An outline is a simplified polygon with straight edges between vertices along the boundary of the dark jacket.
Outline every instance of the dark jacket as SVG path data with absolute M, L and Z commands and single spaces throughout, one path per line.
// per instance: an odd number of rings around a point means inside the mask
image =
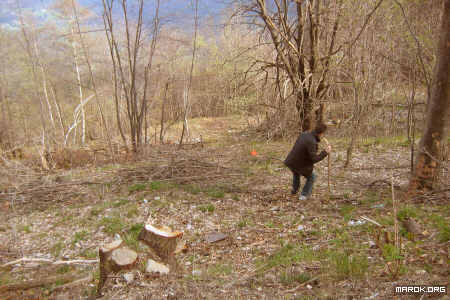
M 301 134 L 296 141 L 294 146 L 283 163 L 294 172 L 302 175 L 308 177 L 310 176 L 313 170 L 313 165 L 318 162 L 324 159 L 328 154 L 324 149 L 319 155 L 317 155 L 319 138 L 313 130 L 312 132 L 305 132 Z

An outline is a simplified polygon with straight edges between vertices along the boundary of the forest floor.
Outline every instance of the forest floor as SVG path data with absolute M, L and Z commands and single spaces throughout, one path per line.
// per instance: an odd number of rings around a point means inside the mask
M 401 138 L 366 139 L 355 148 L 351 165 L 343 169 L 347 141 L 330 135 L 328 139 L 335 148 L 331 156 L 330 182 L 331 195 L 328 190 L 327 158 L 316 166 L 317 179 L 311 199 L 302 202 L 290 195 L 291 173 L 281 162 L 295 141 L 269 142 L 255 138 L 247 131 L 245 121 L 236 117 L 194 120 L 191 125 L 192 135 L 202 137 L 203 142 L 184 146 L 180 151 L 175 144 L 150 146 L 138 159 L 121 163 L 56 171 L 20 179 L 14 186 L 14 196 L 10 192 L 1 194 L 0 211 L 0 266 L 23 257 L 57 260 L 94 260 L 98 258 L 98 247 L 120 236 L 132 247 L 137 245 L 137 234 L 149 216 L 174 229 L 182 231 L 188 250 L 176 256 L 182 270 L 159 276 L 150 276 L 141 270 L 127 271 L 135 276 L 128 283 L 121 274 L 115 274 L 105 285 L 101 299 L 390 299 L 394 297 L 394 287 L 400 285 L 449 285 L 450 194 L 447 172 L 441 177 L 448 181 L 438 193 L 404 200 L 409 171 L 409 149 Z M 0 269 L 0 299 L 87 299 L 95 293 L 98 276 L 98 263 L 61 265 L 39 262 L 15 263 Z M 93 274 L 93 279 L 65 288 L 63 280 L 26 290 L 1 291 L 14 284 L 55 276 L 83 278 Z M 396 204 L 401 244 L 400 252 L 393 244 L 394 220 L 394 204 Z M 427 299 L 431 296 L 440 299 L 450 299 L 448 294 L 433 295 L 418 294 L 397 297 L 397 299 Z M 226 235 L 224 240 L 212 243 L 207 241 L 207 234 L 217 231 Z M 409 234 L 404 225 L 407 219 L 414 220 L 418 233 Z M 379 226 L 361 217 L 375 221 Z

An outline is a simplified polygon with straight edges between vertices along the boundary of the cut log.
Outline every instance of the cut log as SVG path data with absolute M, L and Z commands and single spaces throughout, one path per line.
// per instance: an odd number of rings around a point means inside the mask
M 99 264 L 100 272 L 100 277 L 98 286 L 97 290 L 97 294 L 100 294 L 103 287 L 106 282 L 108 275 L 112 272 L 117 272 L 122 270 L 126 270 L 130 269 L 134 267 L 137 261 L 137 253 L 125 247 L 122 240 L 117 240 L 113 242 L 105 245 L 99 249 L 100 265 Z
M 109 253 L 114 250 L 118 248 L 122 245 L 123 241 L 120 239 L 118 240 L 116 240 L 110 243 L 105 245 L 99 249 L 99 251 L 105 253 Z
M 156 252 L 159 257 L 164 260 L 168 260 L 174 253 L 177 247 L 177 241 L 183 234 L 183 232 L 173 231 L 169 227 L 158 228 L 148 224 L 140 231 L 138 238 Z

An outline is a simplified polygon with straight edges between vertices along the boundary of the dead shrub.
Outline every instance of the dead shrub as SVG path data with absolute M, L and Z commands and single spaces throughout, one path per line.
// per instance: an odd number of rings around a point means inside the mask
M 68 169 L 87 166 L 88 165 L 92 165 L 95 161 L 95 157 L 93 152 L 87 149 L 77 148 L 71 148 L 63 147 L 55 150 L 49 153 L 45 153 L 45 158 L 48 163 L 50 168 L 63 169 Z

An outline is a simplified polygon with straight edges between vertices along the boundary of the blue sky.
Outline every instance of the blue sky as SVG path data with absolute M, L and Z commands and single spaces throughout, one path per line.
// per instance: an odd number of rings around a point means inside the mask
M 166 16 L 170 15 L 172 20 L 178 23 L 183 22 L 183 20 L 189 21 L 189 16 L 193 15 L 192 5 L 190 0 L 161 0 L 161 15 Z M 55 0 L 19 0 L 20 4 L 24 11 L 31 12 L 40 19 L 44 19 L 50 17 L 48 6 Z M 17 4 L 17 0 L 0 0 L 0 24 L 8 24 L 13 26 L 16 20 Z M 199 12 L 200 16 L 217 16 L 226 5 L 224 4 L 225 0 L 199 0 Z M 102 0 L 78 0 L 81 5 L 101 15 L 103 9 Z M 152 16 L 154 11 L 151 7 L 154 7 L 154 0 L 145 0 L 145 3 L 149 5 L 150 13 Z M 130 5 L 136 2 L 136 0 L 127 0 Z M 119 5 L 118 0 L 116 0 L 116 5 Z

